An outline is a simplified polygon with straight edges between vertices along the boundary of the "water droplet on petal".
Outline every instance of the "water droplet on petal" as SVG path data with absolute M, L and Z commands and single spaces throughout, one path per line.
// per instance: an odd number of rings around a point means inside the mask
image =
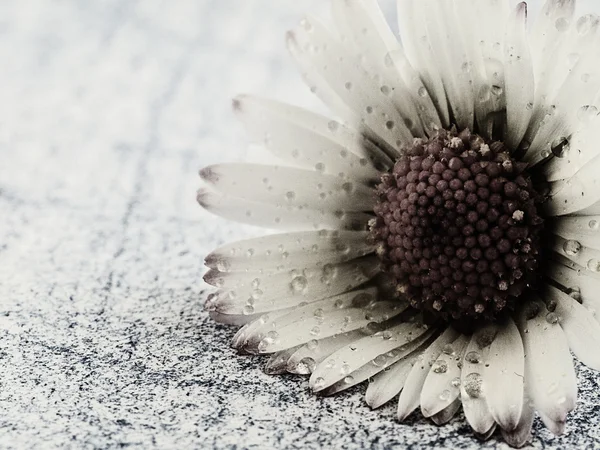
M 427 89 L 424 87 L 420 87 L 418 90 L 418 95 L 421 97 L 426 97 L 428 94 Z
M 306 277 L 302 276 L 296 276 L 292 281 L 290 285 L 292 292 L 297 293 L 299 293 L 306 289 L 308 284 Z
M 570 148 L 569 142 L 566 137 L 560 137 L 553 141 L 551 147 L 551 151 L 556 157 L 561 158 L 565 156 L 568 152 Z
M 307 348 L 310 350 L 314 350 L 318 347 L 319 343 L 318 341 L 313 339 L 314 340 L 310 340 L 307 344 Z
M 572 240 L 568 240 L 564 242 L 563 246 L 563 250 L 567 256 L 574 256 L 578 254 L 581 250 L 582 246 L 581 245 L 578 241 Z
M 549 312 L 546 316 L 546 321 L 551 324 L 556 324 L 559 322 L 559 318 L 557 314 L 553 312 Z
M 444 402 L 449 400 L 451 396 L 451 392 L 449 390 L 445 390 L 441 392 L 439 396 L 440 400 L 444 401 Z
M 481 362 L 481 355 L 480 353 L 475 351 L 470 351 L 472 352 L 468 352 L 465 356 L 465 360 L 470 363 L 475 364 L 477 364 Z
M 316 367 L 316 363 L 314 359 L 310 357 L 306 357 L 302 359 L 301 359 L 299 363 L 296 365 L 295 370 L 298 374 L 307 375 L 312 373 Z
M 593 258 L 589 260 L 587 264 L 588 269 L 594 272 L 600 272 L 600 261 L 597 259 Z
M 481 396 L 482 388 L 482 376 L 478 373 L 474 372 L 467 375 L 465 378 L 463 385 L 466 392 L 470 397 L 474 398 L 478 398 Z
M 313 385 L 314 389 L 317 390 L 321 389 L 325 386 L 325 382 L 324 378 L 320 377 L 317 377 Z
M 589 228 L 594 231 L 598 231 L 600 228 L 600 222 L 596 220 L 591 220 L 588 225 L 589 225 Z
M 447 362 L 446 361 L 442 359 L 437 359 L 439 360 L 436 360 L 432 367 L 433 372 L 439 374 L 447 372 L 448 368 Z

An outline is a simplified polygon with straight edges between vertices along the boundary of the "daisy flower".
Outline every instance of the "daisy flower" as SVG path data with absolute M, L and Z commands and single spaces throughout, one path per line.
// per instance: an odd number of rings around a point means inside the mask
M 597 61 L 600 44 L 600 19 L 594 15 L 575 17 L 575 0 L 548 0 L 532 25 L 528 24 L 527 5 L 506 0 L 397 0 L 400 40 L 391 31 L 375 0 L 332 0 L 333 26 L 308 18 L 287 35 L 287 45 L 312 92 L 332 110 L 336 121 L 290 105 L 251 96 L 236 97 L 232 106 L 252 137 L 273 154 L 274 165 L 224 164 L 202 168 L 198 201 L 206 210 L 232 220 L 284 232 L 225 245 L 207 256 L 205 281 L 216 288 L 205 303 L 215 321 L 241 326 L 231 344 L 241 352 L 269 355 L 266 372 L 310 375 L 311 390 L 327 396 L 368 380 L 365 400 L 373 409 L 394 400 L 400 422 L 416 410 L 437 424 L 447 423 L 461 408 L 474 433 L 485 440 L 498 430 L 509 445 L 519 447 L 528 441 L 535 413 L 554 434 L 564 433 L 567 415 L 576 405 L 577 383 L 571 352 L 585 365 L 600 370 L 600 325 L 594 313 L 600 302 L 600 220 L 600 155 L 597 144 L 600 73 Z

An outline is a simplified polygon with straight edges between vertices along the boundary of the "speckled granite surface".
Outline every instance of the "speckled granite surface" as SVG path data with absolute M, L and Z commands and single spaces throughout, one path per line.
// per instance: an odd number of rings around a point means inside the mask
M 233 225 L 202 212 L 193 199 L 198 184 L 196 169 L 212 162 L 240 159 L 245 155 L 245 137 L 229 111 L 229 100 L 236 92 L 256 92 L 316 108 L 285 52 L 281 36 L 308 9 L 320 14 L 327 8 L 323 0 L 98 0 L 0 1 L 0 241 L 0 448 L 306 448 L 467 448 L 479 446 L 460 419 L 440 429 L 417 417 L 402 425 L 395 422 L 393 406 L 372 412 L 362 403 L 361 388 L 333 398 L 317 398 L 308 393 L 306 380 L 293 377 L 271 377 L 261 373 L 262 360 L 236 356 L 227 344 L 235 330 L 212 323 L 201 309 L 203 294 L 201 256 L 226 240 L 258 234 L 257 230 Z M 580 367 L 580 400 L 564 438 L 554 438 L 536 422 L 535 448 L 600 448 L 600 377 Z M 498 440 L 490 440 L 484 448 L 502 447 Z

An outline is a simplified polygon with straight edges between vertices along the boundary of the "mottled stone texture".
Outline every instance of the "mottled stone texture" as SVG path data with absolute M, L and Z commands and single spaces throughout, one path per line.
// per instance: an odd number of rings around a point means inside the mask
M 269 377 L 261 372 L 262 359 L 236 356 L 227 344 L 234 330 L 212 323 L 202 309 L 201 256 L 224 241 L 258 234 L 258 230 L 234 225 L 203 213 L 195 203 L 198 167 L 243 158 L 246 138 L 230 112 L 230 98 L 237 92 L 256 92 L 308 106 L 316 106 L 284 50 L 282 35 L 307 9 L 320 13 L 327 8 L 322 0 L 54 0 L 0 1 L 0 236 L 0 448 L 292 448 L 477 447 L 460 419 L 440 430 L 416 416 L 403 426 L 395 422 L 393 405 L 372 413 L 362 402 L 362 386 L 338 397 L 322 399 L 308 394 L 306 380 L 293 377 Z M 564 438 L 553 438 L 536 423 L 535 447 L 588 448 L 600 445 L 598 377 L 579 367 L 581 399 Z M 485 448 L 503 445 L 492 439 Z

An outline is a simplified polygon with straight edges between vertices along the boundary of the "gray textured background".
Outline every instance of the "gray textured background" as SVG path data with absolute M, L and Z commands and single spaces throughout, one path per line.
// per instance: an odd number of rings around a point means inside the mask
M 416 416 L 404 426 L 395 422 L 393 406 L 372 413 L 362 402 L 362 388 L 326 400 L 310 395 L 305 380 L 292 377 L 270 377 L 261 373 L 262 360 L 236 356 L 227 344 L 234 330 L 212 323 L 201 309 L 203 294 L 201 257 L 213 247 L 231 239 L 258 234 L 256 229 L 231 224 L 202 212 L 194 201 L 199 166 L 244 158 L 246 138 L 230 112 L 230 97 L 239 92 L 253 92 L 316 108 L 284 49 L 282 34 L 297 22 L 305 10 L 323 14 L 327 7 L 323 0 L 46 0 L 1 1 L 0 6 L 0 311 L 0 448 L 208 448 L 245 447 L 252 448 L 317 447 L 378 448 L 400 445 L 464 448 L 477 445 L 460 419 L 439 430 Z M 536 447 L 600 446 L 598 377 L 581 368 L 581 399 L 565 438 L 553 438 L 537 423 Z M 486 447 L 499 445 L 494 439 Z

